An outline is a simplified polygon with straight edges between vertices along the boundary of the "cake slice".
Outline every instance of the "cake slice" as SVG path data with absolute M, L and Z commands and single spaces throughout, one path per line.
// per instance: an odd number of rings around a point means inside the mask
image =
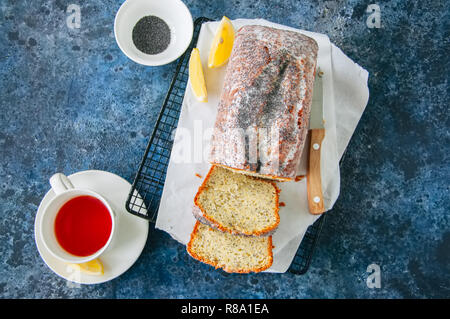
M 191 234 L 191 238 L 187 246 L 188 253 L 194 258 L 202 262 L 231 273 L 239 273 L 260 272 L 270 267 L 273 263 L 272 244 L 272 236 L 260 237 L 237 236 L 214 229 L 197 221 Z
M 280 220 L 278 212 L 279 210 L 279 190 L 273 181 L 257 178 L 243 174 L 238 173 L 218 166 L 212 166 L 208 174 L 199 189 L 195 197 L 193 213 L 196 218 L 201 222 L 219 230 L 233 234 L 252 236 L 269 236 L 274 232 L 278 225 Z

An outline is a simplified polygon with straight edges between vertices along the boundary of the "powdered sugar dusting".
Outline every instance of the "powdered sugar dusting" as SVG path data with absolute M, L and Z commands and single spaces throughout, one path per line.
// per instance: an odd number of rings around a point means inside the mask
M 237 34 L 231 56 L 227 68 L 211 144 L 211 162 L 237 169 L 241 169 L 267 176 L 286 178 L 295 178 L 297 168 L 301 155 L 307 133 L 318 47 L 314 40 L 299 33 L 261 26 L 243 26 Z

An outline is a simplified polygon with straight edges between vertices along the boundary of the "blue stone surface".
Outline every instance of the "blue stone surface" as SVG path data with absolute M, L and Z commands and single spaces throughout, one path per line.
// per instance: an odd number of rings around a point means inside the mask
M 262 18 L 290 26 L 324 33 L 351 58 L 369 71 L 370 100 L 351 141 L 341 167 L 341 193 L 333 211 L 329 212 L 309 270 L 305 275 L 281 274 L 228 274 L 198 262 L 187 255 L 185 248 L 161 231 L 151 231 L 144 251 L 135 264 L 123 275 L 105 284 L 72 288 L 49 269 L 41 259 L 34 243 L 34 218 L 41 199 L 49 188 L 48 179 L 55 171 L 68 174 L 87 169 L 107 170 L 133 181 L 177 63 L 159 67 L 143 67 L 126 58 L 116 45 L 113 30 L 114 16 L 122 1 L 103 0 L 79 1 L 72 0 L 38 1 L 4 0 L 0 7 L 0 298 L 350 298 L 450 298 L 450 274 L 449 183 L 450 178 L 449 59 L 450 19 L 447 1 L 373 1 L 271 0 L 185 1 L 194 17 Z M 66 9 L 71 2 L 81 6 L 81 25 L 79 29 L 68 29 Z M 381 10 L 381 28 L 367 28 L 367 5 L 377 3 Z M 377 263 L 381 269 L 381 288 L 367 288 L 368 264 Z

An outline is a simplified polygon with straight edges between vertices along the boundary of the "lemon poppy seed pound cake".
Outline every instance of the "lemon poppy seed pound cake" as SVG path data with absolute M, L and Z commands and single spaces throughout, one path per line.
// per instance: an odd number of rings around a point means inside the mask
M 189 242 L 187 245 L 187 251 L 193 258 L 217 268 L 222 268 L 224 271 L 234 273 L 241 273 L 260 272 L 270 267 L 273 263 L 272 244 L 272 236 L 262 237 L 256 237 L 238 236 L 217 230 L 201 223 L 197 220 Z
M 280 221 L 279 210 L 279 190 L 274 182 L 295 180 L 307 133 L 318 49 L 318 45 L 313 39 L 296 32 L 255 25 L 241 27 L 236 36 L 226 71 L 210 146 L 210 162 L 212 166 L 195 196 L 193 214 L 197 220 L 186 250 L 193 258 L 229 272 L 245 273 L 264 271 L 273 265 L 272 236 Z
M 297 32 L 256 25 L 247 25 L 238 30 L 226 71 L 211 143 L 210 162 L 246 174 L 283 181 L 295 179 L 297 167 L 299 163 L 307 134 L 318 48 L 315 40 Z
M 193 214 L 198 220 L 207 225 L 222 231 L 240 235 L 255 236 L 267 236 L 272 234 L 279 224 L 279 190 L 273 181 L 266 180 L 234 172 L 230 170 L 217 166 L 212 166 L 199 189 L 194 199 L 194 203 Z

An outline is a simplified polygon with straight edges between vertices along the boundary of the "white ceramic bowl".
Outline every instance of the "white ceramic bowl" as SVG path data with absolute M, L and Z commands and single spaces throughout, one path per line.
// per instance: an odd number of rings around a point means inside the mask
M 172 62 L 182 55 L 188 47 L 192 38 L 193 32 L 193 24 L 192 17 L 188 8 L 181 0 L 126 0 L 119 9 L 116 15 L 114 25 L 114 31 L 117 44 L 126 56 L 132 60 L 143 65 L 154 66 L 163 65 Z M 132 40 L 132 31 L 137 22 L 142 18 L 149 15 L 153 15 L 159 17 L 167 23 L 171 31 L 171 35 L 170 43 L 166 50 L 158 54 L 152 55 L 146 54 L 137 49 Z

